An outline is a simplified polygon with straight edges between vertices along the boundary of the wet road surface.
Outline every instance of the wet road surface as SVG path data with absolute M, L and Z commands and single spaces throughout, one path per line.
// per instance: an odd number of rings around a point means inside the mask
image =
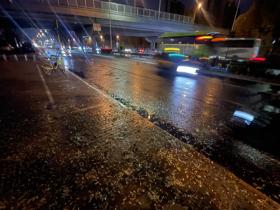
M 1 97 L 0 122 L 0 209 L 167 209 L 235 209 L 279 209 L 279 205 L 235 176 L 227 170 L 195 151 L 191 146 L 180 141 L 125 107 L 121 106 L 118 102 L 70 72 L 55 72 L 48 74 L 42 70 L 37 62 L 7 62 L 1 63 L 3 66 L 0 77 Z
M 103 57 L 85 57 L 76 56 L 66 61 L 69 68 L 82 78 L 101 89 L 128 107 L 145 112 L 142 116 L 156 119 L 154 123 L 164 128 L 172 134 L 176 136 L 176 132 L 187 134 L 192 137 L 184 141 L 194 146 L 199 151 L 230 170 L 259 190 L 269 195 L 275 200 L 280 201 L 280 184 L 279 144 L 277 130 L 277 122 L 279 122 L 279 115 L 271 115 L 260 111 L 267 101 L 263 95 L 271 92 L 271 86 L 251 83 L 199 76 L 191 77 L 174 75 L 164 70 L 159 69 L 150 62 L 130 60 L 125 58 Z M 237 122 L 232 113 L 239 110 L 252 114 L 255 118 L 251 126 L 246 126 L 246 122 Z

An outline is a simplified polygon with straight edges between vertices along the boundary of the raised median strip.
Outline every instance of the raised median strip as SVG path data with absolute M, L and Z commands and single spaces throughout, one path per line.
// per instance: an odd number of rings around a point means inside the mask
M 222 167 L 214 163 L 196 151 L 190 146 L 181 142 L 166 132 L 135 113 L 123 107 L 116 101 L 105 95 L 93 85 L 86 82 L 71 73 L 56 73 L 49 75 L 42 75 L 56 104 L 55 109 L 49 110 L 44 107 L 49 102 L 41 76 L 33 63 L 4 61 L 6 65 L 1 69 L 0 82 L 3 86 L 1 90 L 0 99 L 4 103 L 0 113 L 1 154 L 0 165 L 1 180 L 0 209 L 51 209 L 199 209 L 280 209 L 280 205 L 241 180 Z M 8 120 L 14 119 L 13 124 Z
M 210 76 L 213 76 L 227 78 L 233 79 L 242 80 L 246 81 L 259 83 L 272 85 L 275 86 L 280 86 L 280 82 L 269 80 L 268 79 L 252 77 L 253 76 L 240 75 L 229 73 L 220 72 L 207 70 L 199 70 L 199 74 Z

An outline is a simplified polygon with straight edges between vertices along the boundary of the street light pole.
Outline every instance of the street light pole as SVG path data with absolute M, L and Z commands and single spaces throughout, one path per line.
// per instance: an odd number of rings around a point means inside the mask
M 159 4 L 158 15 L 158 19 L 160 19 L 161 5 L 161 0 L 159 0 Z
M 110 48 L 113 49 L 113 44 L 112 41 L 113 43 L 112 38 L 112 26 L 111 11 L 111 0 L 109 0 L 109 17 L 110 31 Z
M 199 3 L 197 7 L 195 9 L 192 20 L 192 21 L 194 25 L 197 13 L 198 10 L 201 9 L 202 5 L 202 3 Z
M 235 24 L 237 17 L 240 6 L 241 0 L 238 0 L 238 3 L 235 15 L 232 26 L 231 31 L 232 32 L 233 32 L 235 25 Z

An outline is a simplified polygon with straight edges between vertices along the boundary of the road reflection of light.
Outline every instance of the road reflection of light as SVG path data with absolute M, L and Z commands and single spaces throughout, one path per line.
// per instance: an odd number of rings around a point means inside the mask
M 194 108 L 195 106 L 193 98 L 195 97 L 197 86 L 197 80 L 192 78 L 182 77 L 175 77 L 173 85 L 173 89 L 171 93 L 172 94 L 170 97 L 171 101 L 170 101 L 168 110 L 170 110 L 168 113 L 169 117 L 173 122 L 178 123 L 178 116 L 173 113 L 178 113 L 187 112 L 186 114 L 191 117 L 193 112 L 194 112 Z M 187 120 L 188 117 L 184 114 Z
M 252 115 L 248 113 L 243 111 L 237 111 L 239 110 L 235 111 L 233 115 L 234 117 L 244 121 L 245 124 L 249 125 L 254 121 L 255 117 Z
M 63 63 L 64 67 L 66 70 L 73 69 L 74 63 L 73 65 L 73 60 L 71 58 L 63 57 Z
M 133 101 L 135 105 L 145 108 L 148 113 L 154 114 L 162 111 L 164 102 L 166 101 L 166 94 L 172 92 L 171 90 L 170 81 L 159 78 L 154 77 L 152 81 L 150 79 L 149 71 L 155 71 L 155 67 L 148 65 L 143 65 L 134 62 L 129 68 L 133 69 L 133 73 L 128 74 L 127 73 L 125 77 L 127 80 L 125 89 L 129 89 L 130 90 L 126 97 Z M 150 94 L 145 94 L 148 92 Z
M 233 141 L 232 144 L 232 151 L 233 149 L 235 153 L 249 162 L 252 163 L 259 168 L 264 170 L 271 169 L 280 169 L 280 163 L 278 160 L 271 157 L 264 153 L 263 153 L 256 149 L 239 141 Z
M 182 96 L 186 97 L 187 96 L 191 97 L 192 96 L 193 96 L 195 92 L 196 86 L 197 81 L 195 79 L 184 77 L 176 77 L 174 81 L 173 89 L 173 93 L 175 90 L 182 89 L 184 90 Z M 181 100 L 185 100 L 181 97 L 177 98 L 181 101 Z M 174 94 L 173 95 L 174 97 Z
M 209 135 L 212 133 L 216 133 L 217 125 L 222 124 L 221 119 L 224 119 L 224 117 L 227 113 L 219 112 L 219 106 L 221 105 L 223 85 L 218 81 L 210 79 L 206 81 L 202 78 L 198 77 L 194 78 L 186 77 L 176 77 L 173 82 L 173 89 L 170 95 L 170 102 L 168 105 L 168 118 L 172 120 L 170 121 L 180 128 L 184 129 L 185 132 L 191 132 L 193 133 L 196 129 L 199 133 L 199 135 Z

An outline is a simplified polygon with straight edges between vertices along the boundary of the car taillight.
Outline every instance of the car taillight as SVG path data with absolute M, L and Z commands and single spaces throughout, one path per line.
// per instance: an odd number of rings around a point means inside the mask
M 266 58 L 264 57 L 253 57 L 255 58 L 250 58 L 250 61 L 261 62 L 265 62 L 266 60 Z

